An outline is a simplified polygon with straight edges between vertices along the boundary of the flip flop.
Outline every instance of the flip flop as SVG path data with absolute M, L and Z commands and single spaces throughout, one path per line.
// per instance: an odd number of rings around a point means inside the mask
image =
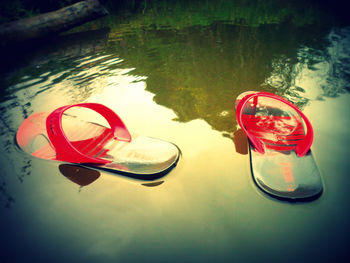
M 111 172 L 133 176 L 135 178 L 141 176 L 143 180 L 157 176 L 164 175 L 177 165 L 180 155 L 180 151 L 177 146 L 169 142 L 145 136 L 131 135 L 123 122 L 117 114 L 107 107 L 101 104 L 95 103 L 80 103 L 82 104 L 69 105 L 58 108 L 51 113 L 37 113 L 32 115 L 25 119 L 19 128 L 16 137 L 18 146 L 25 152 L 31 155 L 42 159 L 83 165 L 94 168 Z M 65 111 L 73 107 L 81 107 L 90 109 L 96 112 L 105 118 L 110 126 L 110 128 L 94 123 L 81 120 L 74 116 L 68 115 Z
M 238 96 L 236 100 L 236 118 L 238 123 L 249 139 L 250 158 L 251 170 L 255 183 L 264 191 L 273 196 L 284 199 L 308 199 L 317 197 L 323 192 L 323 187 L 320 174 L 310 148 L 314 137 L 312 125 L 306 116 L 292 103 L 274 94 L 266 92 L 245 92 Z

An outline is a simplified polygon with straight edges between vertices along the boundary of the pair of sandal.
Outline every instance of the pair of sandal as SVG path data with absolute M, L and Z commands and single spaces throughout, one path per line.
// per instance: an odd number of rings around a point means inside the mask
M 178 147 L 170 142 L 130 133 L 119 116 L 106 106 L 95 103 L 82 103 L 60 107 L 50 113 L 36 113 L 25 119 L 19 128 L 16 137 L 18 146 L 25 152 L 42 159 L 79 164 L 97 169 L 133 176 L 151 177 L 164 175 L 175 167 L 180 157 L 181 153 Z M 320 195 L 322 191 L 322 184 L 318 170 L 310 150 L 313 139 L 313 130 L 311 124 L 304 114 L 294 105 L 288 101 L 274 94 L 265 92 L 248 92 L 240 95 L 236 101 L 236 120 L 249 139 L 250 144 L 251 168 L 255 182 L 264 191 L 277 197 L 291 199 L 301 199 L 310 198 Z M 81 107 L 91 109 L 104 117 L 110 127 L 106 127 L 95 123 L 83 121 L 74 116 L 67 114 L 67 110 L 74 107 Z

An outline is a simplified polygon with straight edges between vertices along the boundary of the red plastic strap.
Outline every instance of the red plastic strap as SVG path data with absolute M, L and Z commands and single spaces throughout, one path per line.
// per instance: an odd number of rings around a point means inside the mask
M 242 129 L 247 135 L 251 142 L 258 152 L 264 154 L 265 152 L 264 146 L 263 142 L 247 130 L 242 121 L 243 110 L 248 101 L 254 98 L 254 105 L 259 97 L 266 97 L 278 100 L 286 104 L 292 108 L 297 111 L 297 112 L 303 119 L 307 129 L 307 132 L 304 139 L 299 141 L 295 147 L 295 151 L 299 157 L 304 156 L 309 150 L 312 144 L 314 136 L 312 125 L 308 119 L 302 112 L 299 108 L 290 102 L 274 94 L 267 92 L 255 92 L 257 93 L 252 93 L 245 96 L 240 100 L 237 106 L 236 111 L 236 118 L 238 123 Z
M 291 117 L 287 117 L 273 116 L 269 118 L 267 120 L 265 116 L 243 115 L 242 120 L 246 128 L 258 130 L 262 130 L 266 131 L 266 129 L 278 131 L 282 128 L 281 127 L 276 125 L 277 122 L 287 120 L 291 120 Z M 288 133 L 293 132 L 293 133 L 297 130 L 304 130 L 303 127 L 302 122 L 298 122 L 298 126 L 292 125 L 291 125 L 284 123 L 283 130 Z
M 118 140 L 130 142 L 131 140 L 131 136 L 125 125 L 117 114 L 107 107 L 101 104 L 95 103 L 80 103 L 82 104 L 69 105 L 61 107 L 55 110 L 47 117 L 46 122 L 46 127 L 48 136 L 58 155 L 60 160 L 69 162 L 78 163 L 89 163 L 104 164 L 112 162 L 110 161 L 98 158 L 94 158 L 88 155 L 84 154 L 76 149 L 66 136 L 63 131 L 62 124 L 62 116 L 65 111 L 73 107 L 82 107 L 91 109 L 95 111 L 101 115 L 106 119 L 109 124 L 114 135 L 114 138 Z

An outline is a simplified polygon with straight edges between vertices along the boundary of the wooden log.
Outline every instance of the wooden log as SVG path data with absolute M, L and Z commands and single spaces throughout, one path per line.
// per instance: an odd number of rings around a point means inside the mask
M 0 25 L 0 39 L 2 45 L 40 38 L 42 38 L 63 32 L 89 21 L 99 18 L 108 14 L 108 11 L 100 4 L 98 0 L 85 0 L 87 1 L 82 1 L 56 11 L 46 13 L 33 17 L 23 19 L 7 23 Z

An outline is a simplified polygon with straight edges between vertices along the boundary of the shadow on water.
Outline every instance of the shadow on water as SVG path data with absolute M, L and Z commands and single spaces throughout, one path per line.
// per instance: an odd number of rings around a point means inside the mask
M 101 175 L 101 173 L 97 170 L 86 167 L 80 165 L 70 164 L 60 164 L 58 167 L 61 174 L 71 181 L 72 182 L 82 187 L 89 185 L 96 181 Z M 159 179 L 163 176 L 159 176 L 157 177 L 153 177 L 152 180 L 144 181 L 138 180 L 140 181 L 134 182 L 141 185 L 151 187 L 157 186 L 165 182 L 164 181 Z M 114 176 L 118 176 L 126 178 L 129 176 L 126 176 L 114 174 Z M 135 179 L 141 179 L 136 177 L 135 177 Z

